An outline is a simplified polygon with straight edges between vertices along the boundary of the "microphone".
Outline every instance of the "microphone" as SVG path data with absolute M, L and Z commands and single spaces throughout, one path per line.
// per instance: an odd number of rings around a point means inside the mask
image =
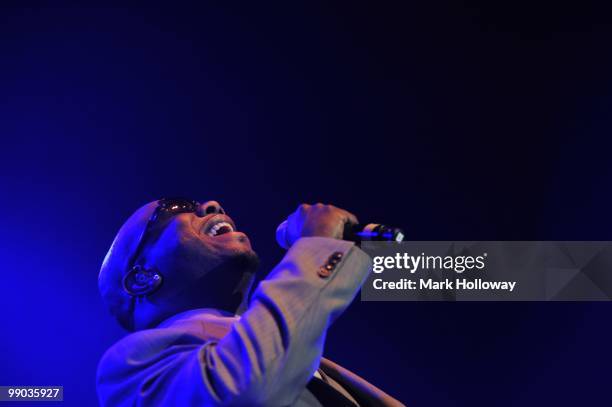
M 364 241 L 390 241 L 401 242 L 404 238 L 404 234 L 402 229 L 381 224 L 372 223 L 368 224 L 352 224 L 346 223 L 344 227 L 343 235 L 342 239 L 356 242 L 358 243 Z M 287 222 L 285 219 L 278 227 L 276 231 L 276 238 L 277 242 L 282 248 L 287 249 L 291 246 L 287 238 Z

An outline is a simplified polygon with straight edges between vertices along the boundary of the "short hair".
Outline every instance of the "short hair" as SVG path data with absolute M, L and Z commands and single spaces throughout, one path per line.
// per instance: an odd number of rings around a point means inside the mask
M 153 212 L 157 206 L 157 200 L 143 206 L 130 216 L 120 229 L 113 241 L 111 246 L 104 259 L 98 277 L 98 285 L 99 291 L 107 307 L 123 328 L 129 331 L 134 331 L 133 304 L 133 297 L 123 290 L 123 279 L 128 270 L 130 258 L 134 255 L 141 236 Z

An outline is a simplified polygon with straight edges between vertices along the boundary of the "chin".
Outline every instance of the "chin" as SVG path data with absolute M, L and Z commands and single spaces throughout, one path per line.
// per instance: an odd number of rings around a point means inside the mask
M 248 238 L 244 233 L 240 232 L 231 232 L 216 238 L 218 243 L 222 243 L 223 247 L 223 251 L 227 251 L 233 253 L 247 253 L 249 252 L 254 254 L 252 247 Z
M 200 251 L 201 264 L 210 264 L 209 261 L 213 259 L 214 263 L 205 270 L 201 269 L 196 274 L 203 276 L 212 271 L 224 270 L 222 272 L 254 272 L 257 268 L 259 264 L 259 258 L 252 248 L 248 237 L 243 232 L 229 232 L 215 237 L 203 239 L 204 247 L 198 245 L 197 250 Z
M 255 272 L 259 266 L 260 261 L 258 256 L 252 249 L 250 245 L 247 247 L 237 248 L 238 250 L 233 251 L 231 256 L 224 262 L 224 266 L 240 272 Z
M 245 249 L 253 251 L 251 245 L 247 235 L 241 232 L 231 232 L 218 236 L 214 237 L 208 242 L 219 250 L 243 250 Z

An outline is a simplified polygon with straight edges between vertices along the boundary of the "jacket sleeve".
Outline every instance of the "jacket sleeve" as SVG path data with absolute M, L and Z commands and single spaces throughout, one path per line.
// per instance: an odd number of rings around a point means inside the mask
M 280 406 L 291 405 L 298 397 L 318 366 L 322 353 L 327 329 L 333 321 L 351 302 L 371 269 L 371 259 L 352 243 L 334 239 L 312 237 L 299 239 L 288 252 L 281 262 L 258 287 L 248 309 L 221 340 L 202 343 L 178 330 L 166 329 L 144 331 L 131 335 L 133 343 L 123 341 L 110 350 L 101 361 L 98 374 L 98 385 L 100 400 L 103 405 L 219 405 Z M 336 258 L 341 257 L 329 275 L 319 272 L 337 252 Z

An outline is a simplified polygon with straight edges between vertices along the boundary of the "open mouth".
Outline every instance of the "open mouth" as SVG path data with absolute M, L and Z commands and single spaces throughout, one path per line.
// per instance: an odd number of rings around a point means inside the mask
M 215 215 L 210 219 L 206 222 L 202 228 L 202 232 L 207 235 L 213 237 L 222 235 L 228 233 L 233 232 L 237 229 L 230 218 L 224 215 Z

